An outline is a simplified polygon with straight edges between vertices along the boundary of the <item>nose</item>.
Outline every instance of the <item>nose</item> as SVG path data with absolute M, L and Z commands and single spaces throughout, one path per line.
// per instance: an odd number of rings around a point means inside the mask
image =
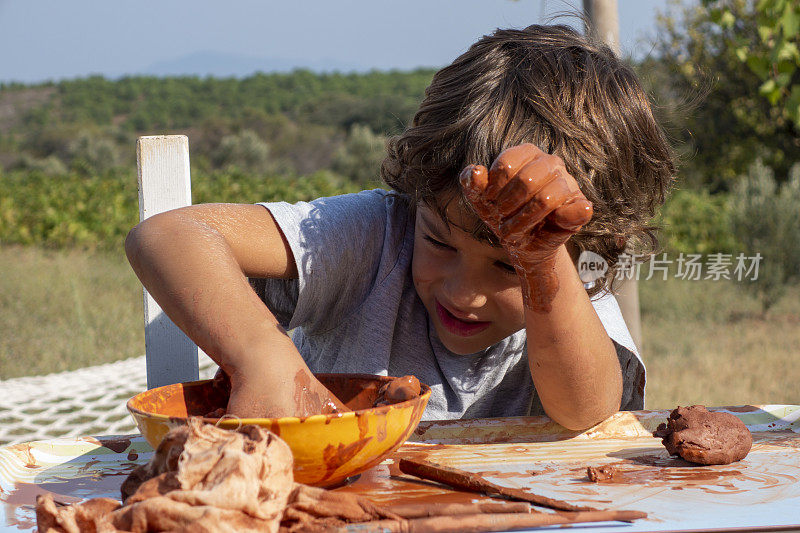
M 485 305 L 487 301 L 487 296 L 482 286 L 481 278 L 481 274 L 476 266 L 466 265 L 464 261 L 458 261 L 457 263 L 445 279 L 442 285 L 442 292 L 447 301 L 461 310 L 465 310 L 477 309 Z

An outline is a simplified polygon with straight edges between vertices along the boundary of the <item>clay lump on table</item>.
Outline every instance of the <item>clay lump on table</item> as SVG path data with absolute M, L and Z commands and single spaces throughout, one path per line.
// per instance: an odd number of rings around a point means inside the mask
M 671 455 L 677 455 L 690 462 L 705 465 L 722 465 L 741 460 L 746 456 L 752 445 L 752 437 L 750 432 L 741 420 L 732 414 L 723 412 L 711 412 L 701 405 L 695 405 L 688 407 L 679 407 L 671 412 L 666 423 L 660 424 L 654 433 L 655 437 L 662 438 L 662 443 Z

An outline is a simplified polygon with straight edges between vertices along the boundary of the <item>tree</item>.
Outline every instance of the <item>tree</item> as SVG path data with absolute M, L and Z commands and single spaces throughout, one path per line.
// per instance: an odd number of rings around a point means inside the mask
M 745 174 L 752 163 L 759 158 L 774 171 L 779 182 L 785 179 L 792 164 L 800 159 L 800 145 L 794 124 L 787 116 L 782 107 L 774 106 L 759 93 L 763 80 L 739 60 L 740 50 L 735 44 L 742 38 L 754 43 L 759 37 L 759 17 L 754 0 L 717 0 L 712 8 L 706 7 L 701 0 L 682 7 L 673 2 L 671 9 L 659 17 L 659 39 L 655 41 L 653 53 L 636 66 L 657 103 L 657 112 L 678 146 L 682 157 L 681 175 L 686 185 L 695 188 L 707 188 L 712 192 L 729 191 L 739 176 Z M 724 26 L 715 22 L 723 13 L 725 9 Z
M 734 187 L 732 217 L 732 224 L 735 235 L 752 257 L 758 252 L 763 259 L 758 276 L 750 284 L 761 299 L 762 309 L 765 313 L 784 293 L 786 285 L 800 281 L 800 219 L 797 215 L 800 204 L 800 164 L 795 164 L 790 171 L 788 180 L 780 187 L 776 184 L 774 173 L 760 161 L 756 161 Z
M 737 31 L 737 15 L 742 9 L 729 1 L 715 0 L 703 0 L 703 4 L 710 9 L 710 18 L 726 36 L 729 45 L 734 51 L 738 59 L 763 81 L 758 92 L 767 99 L 772 106 L 777 106 L 785 116 L 800 132 L 800 3 L 795 0 L 759 0 L 754 6 L 748 5 L 755 15 L 756 31 Z

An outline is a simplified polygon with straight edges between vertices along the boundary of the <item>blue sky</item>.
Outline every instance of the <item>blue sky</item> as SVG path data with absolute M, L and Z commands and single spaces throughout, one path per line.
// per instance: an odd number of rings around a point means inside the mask
M 291 2 L 232 0 L 225 2 L 202 0 L 137 0 L 133 2 L 73 0 L 0 0 L 0 81 L 32 82 L 100 74 L 113 78 L 125 74 L 188 74 L 243 75 L 256 70 L 288 70 L 294 67 L 328 70 L 408 69 L 420 66 L 438 67 L 447 64 L 481 36 L 498 27 L 522 27 L 582 3 L 578 0 L 407 0 L 398 3 L 381 0 L 303 0 Z M 643 39 L 654 33 L 656 12 L 667 4 L 658 0 L 618 0 L 622 52 L 640 56 L 649 50 Z

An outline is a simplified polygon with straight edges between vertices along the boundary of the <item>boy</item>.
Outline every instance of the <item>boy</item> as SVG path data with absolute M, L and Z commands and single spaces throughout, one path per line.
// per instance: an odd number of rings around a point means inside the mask
M 609 290 L 616 260 L 628 242 L 654 237 L 647 223 L 671 186 L 673 169 L 670 150 L 634 74 L 605 47 L 595 45 L 565 26 L 532 26 L 523 30 L 500 30 L 484 38 L 435 76 L 410 128 L 391 141 L 380 173 L 395 193 L 376 190 L 291 205 L 198 205 L 152 217 L 130 231 L 125 249 L 137 275 L 166 312 L 230 377 L 232 389 L 228 412 L 242 417 L 304 415 L 344 408 L 310 372 L 356 372 L 395 375 L 413 374 L 433 389 L 425 419 L 546 414 L 571 430 L 590 427 L 619 409 L 643 408 L 644 369 Z M 581 249 L 594 251 L 613 267 L 588 290 L 579 279 L 574 263 Z M 283 328 L 297 328 L 292 342 Z M 253 292 L 247 278 L 258 278 Z

